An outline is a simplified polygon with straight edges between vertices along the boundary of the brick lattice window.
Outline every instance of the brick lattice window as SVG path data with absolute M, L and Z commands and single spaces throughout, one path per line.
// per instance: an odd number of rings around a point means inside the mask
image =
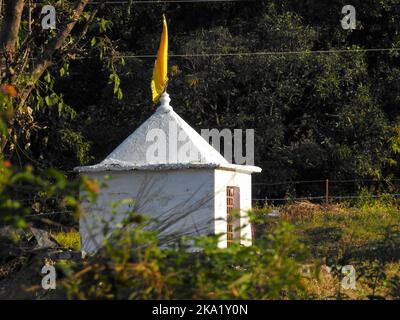
M 228 247 L 232 245 L 233 243 L 234 236 L 233 229 L 233 219 L 234 199 L 234 187 L 227 187 L 227 245 Z

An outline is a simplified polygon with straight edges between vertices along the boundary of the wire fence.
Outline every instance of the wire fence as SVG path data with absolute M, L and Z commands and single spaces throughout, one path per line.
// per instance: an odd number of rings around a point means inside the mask
M 357 200 L 363 198 L 370 198 L 375 199 L 385 197 L 391 197 L 396 198 L 400 196 L 400 179 L 394 178 L 389 179 L 332 179 L 306 180 L 292 181 L 274 182 L 270 183 L 266 182 L 256 182 L 252 185 L 254 198 L 252 198 L 253 202 L 258 204 L 267 203 L 282 203 L 294 201 L 307 201 L 331 203 L 332 202 L 346 200 Z
M 325 196 L 312 196 L 308 197 L 297 197 L 275 198 L 252 198 L 253 201 L 287 201 L 285 202 L 294 201 L 302 201 L 306 200 L 310 201 L 315 200 L 325 200 Z M 349 195 L 347 196 L 331 196 L 330 195 L 329 200 L 348 199 L 354 199 L 367 198 L 366 196 L 358 195 Z M 387 194 L 377 195 L 368 195 L 368 198 L 379 198 L 391 196 L 394 197 L 399 197 L 400 195 L 400 194 L 396 193 L 385 193 Z
M 307 201 L 319 203 L 331 203 L 343 201 L 356 201 L 360 199 L 396 198 L 400 198 L 400 179 L 396 178 L 388 179 L 324 179 L 308 180 L 265 182 L 257 181 L 253 183 L 252 188 L 253 196 L 252 201 L 254 206 L 261 206 L 265 204 L 283 204 L 298 201 Z M 31 208 L 31 214 L 25 216 L 29 219 L 39 219 L 48 217 L 56 219 L 60 219 L 64 217 L 72 216 L 74 212 L 67 209 L 63 203 L 64 197 L 62 194 L 47 196 L 34 188 L 30 186 L 13 186 L 11 197 L 14 201 L 18 201 L 26 208 Z
M 64 214 L 72 216 L 74 212 L 69 210 L 63 210 L 65 211 L 61 211 L 45 212 L 37 213 L 35 214 L 25 215 L 24 218 L 39 218 L 45 216 L 52 216 L 57 215 Z

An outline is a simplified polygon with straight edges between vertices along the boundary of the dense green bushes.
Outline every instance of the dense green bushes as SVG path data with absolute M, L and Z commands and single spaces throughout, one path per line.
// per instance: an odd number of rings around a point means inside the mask
M 177 246 L 161 249 L 155 233 L 143 231 L 141 225 L 121 231 L 114 235 L 112 242 L 107 244 L 98 254 L 73 267 L 74 273 L 69 269 L 65 274 L 72 274 L 63 282 L 70 298 L 91 299 L 210 299 L 290 299 L 303 297 L 304 289 L 301 283 L 301 263 L 305 258 L 305 248 L 297 240 L 290 225 L 284 223 L 271 234 L 266 234 L 256 245 L 249 247 L 235 245 L 225 249 L 217 248 L 217 238 L 205 237 L 189 241 L 183 238 Z

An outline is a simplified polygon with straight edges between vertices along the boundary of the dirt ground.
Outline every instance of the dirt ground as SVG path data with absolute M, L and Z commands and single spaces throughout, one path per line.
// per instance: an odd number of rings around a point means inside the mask
M 46 299 L 61 299 L 65 298 L 60 289 L 48 290 L 43 289 L 41 284 L 43 277 L 47 275 L 41 273 L 43 266 L 55 264 L 58 260 L 77 260 L 81 258 L 80 252 L 60 248 L 60 246 L 51 239 L 46 239 L 51 246 L 44 247 L 39 245 L 38 241 L 31 235 L 24 234 L 22 231 L 17 235 L 18 239 L 17 243 L 12 241 L 14 230 L 10 228 L 2 228 L 0 234 L 0 300 L 21 299 L 33 299 L 37 300 Z M 57 283 L 57 277 L 62 277 L 61 273 L 57 271 L 56 276 L 56 285 Z M 41 238 L 39 242 L 44 242 Z

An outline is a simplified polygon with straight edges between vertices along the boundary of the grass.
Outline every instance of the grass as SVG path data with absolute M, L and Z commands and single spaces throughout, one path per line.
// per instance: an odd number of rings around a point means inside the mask
M 71 230 L 67 232 L 60 231 L 62 232 L 51 233 L 52 237 L 64 248 L 66 249 L 70 249 L 78 251 L 80 250 L 80 236 L 78 231 L 74 230 Z
M 265 213 L 269 212 L 273 209 L 280 212 L 280 219 L 287 221 L 295 225 L 297 235 L 310 251 L 310 258 L 308 263 L 318 268 L 319 273 L 317 278 L 304 278 L 304 284 L 310 297 L 320 299 L 400 299 L 400 203 L 394 198 L 386 197 L 375 199 L 365 196 L 355 203 L 346 203 L 325 205 L 313 204 L 306 201 L 275 207 L 256 209 L 256 215 L 263 217 L 256 228 L 256 235 L 273 230 L 277 222 L 276 218 L 268 218 Z M 342 275 L 340 266 L 353 265 L 356 271 L 356 289 L 350 289 L 344 290 L 341 286 Z M 329 267 L 333 267 L 333 271 L 328 272 Z

